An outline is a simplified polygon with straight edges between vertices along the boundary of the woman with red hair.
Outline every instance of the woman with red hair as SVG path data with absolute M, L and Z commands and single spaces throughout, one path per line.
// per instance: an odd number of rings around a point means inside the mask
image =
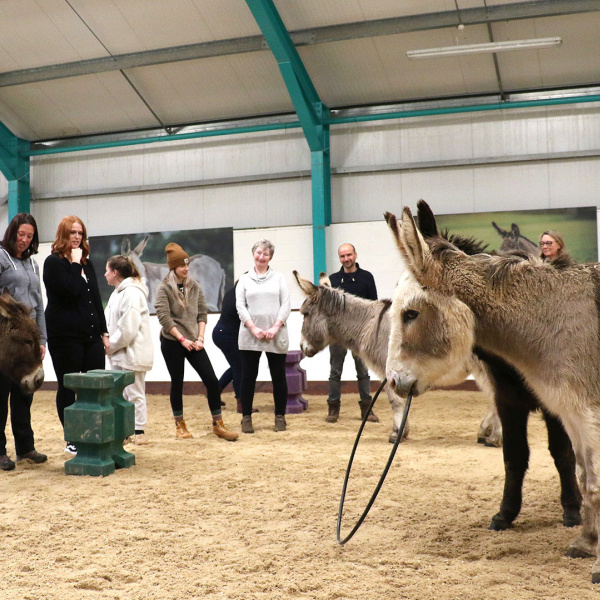
M 89 258 L 89 247 L 85 225 L 77 216 L 67 216 L 61 220 L 51 252 L 44 264 L 43 278 L 47 294 L 47 306 L 45 312 L 49 349 L 58 383 L 56 402 L 59 419 L 64 427 L 64 409 L 75 402 L 75 392 L 63 386 L 64 374 L 105 368 L 105 350 L 108 344 L 108 336 L 103 307 L 94 268 Z M 68 440 L 65 451 L 76 455 L 76 446 Z

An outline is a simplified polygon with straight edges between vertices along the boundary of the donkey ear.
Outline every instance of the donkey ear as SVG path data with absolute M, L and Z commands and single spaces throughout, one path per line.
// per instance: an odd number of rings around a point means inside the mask
M 518 238 L 519 236 L 520 238 L 520 230 L 517 224 L 513 223 L 512 223 L 511 227 L 511 231 L 514 236 Z
M 319 285 L 325 286 L 328 287 L 332 287 L 331 282 L 329 278 L 325 272 L 321 272 L 319 276 Z
M 7 287 L 5 287 L 2 292 L 0 296 L 0 316 L 5 318 L 10 319 L 12 315 L 11 307 L 13 307 L 15 303 L 14 299 L 11 296 Z
M 405 207 L 403 210 L 400 233 L 400 238 L 397 242 L 401 253 L 410 269 L 416 277 L 425 271 L 426 258 L 430 255 L 430 251 L 423 237 L 417 228 L 409 208 Z
M 492 225 L 500 236 L 505 237 L 508 235 L 508 232 L 501 227 L 497 225 L 498 224 L 494 221 L 492 221 Z
M 417 202 L 417 220 L 419 227 L 419 229 L 425 238 L 438 237 L 439 233 L 436 220 L 432 210 L 426 202 L 422 199 Z
M 130 254 L 131 250 L 130 241 L 128 237 L 124 237 L 122 241 L 121 246 L 121 255 L 123 256 L 127 256 Z
M 312 295 L 317 293 L 318 287 L 308 280 L 300 276 L 298 272 L 294 269 L 293 273 L 296 280 L 299 286 L 304 293 L 308 296 Z
M 146 235 L 144 239 L 133 249 L 132 254 L 139 256 L 141 256 L 147 244 L 150 237 L 150 235 Z

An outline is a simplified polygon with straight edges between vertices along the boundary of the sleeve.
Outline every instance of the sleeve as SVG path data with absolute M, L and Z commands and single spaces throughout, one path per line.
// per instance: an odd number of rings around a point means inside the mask
M 241 323 L 245 324 L 251 317 L 247 307 L 246 296 L 246 290 L 245 285 L 246 281 L 246 277 L 241 276 L 236 287 L 236 307 Z
M 102 334 L 108 331 L 105 318 L 104 309 L 101 298 L 98 283 L 94 266 L 88 259 L 85 271 L 89 281 L 92 298 L 99 318 L 99 322 Z
M 198 304 L 197 311 L 198 309 L 197 317 L 197 321 L 207 323 L 207 319 L 208 309 L 204 296 L 201 286 L 197 283 L 198 289 Z
M 117 321 L 115 332 L 110 337 L 110 352 L 111 354 L 130 345 L 136 336 L 141 326 L 142 320 L 139 297 L 136 296 L 142 292 L 132 289 L 128 289 L 123 292 L 124 296 L 122 303 L 119 317 Z
M 38 277 L 37 293 L 39 294 L 39 301 L 36 307 L 36 322 L 40 331 L 41 343 L 43 346 L 47 345 L 47 333 L 43 303 L 43 298 L 41 288 L 40 278 Z
M 283 323 L 285 325 L 291 311 L 291 307 L 289 289 L 287 283 L 283 274 L 279 274 L 279 285 L 280 307 L 277 316 L 276 320 L 281 320 Z
M 59 296 L 68 297 L 72 300 L 76 299 L 83 293 L 86 288 L 86 283 L 81 274 L 81 264 L 77 263 L 70 263 L 66 260 L 61 259 L 57 254 L 52 254 L 44 261 L 43 278 L 44 284 L 47 290 Z
M 368 294 L 368 299 L 373 300 L 377 300 L 378 298 L 376 286 L 375 281 L 373 275 L 369 272 L 368 290 L 369 296 Z
M 169 297 L 163 281 L 158 286 L 156 292 L 156 297 L 154 303 L 157 316 L 160 324 L 164 331 L 170 331 L 176 324 L 172 318 L 171 314 Z

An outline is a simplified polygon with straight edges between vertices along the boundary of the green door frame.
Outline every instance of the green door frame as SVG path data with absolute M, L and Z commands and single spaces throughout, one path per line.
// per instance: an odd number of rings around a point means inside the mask
M 8 215 L 9 223 L 16 214 L 22 212 L 30 212 L 30 173 L 29 142 L 14 135 L 4 124 L 0 123 L 0 171 L 8 181 Z

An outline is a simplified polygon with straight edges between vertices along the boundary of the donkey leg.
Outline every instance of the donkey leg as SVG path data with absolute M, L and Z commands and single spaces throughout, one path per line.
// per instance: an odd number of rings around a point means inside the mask
M 503 443 L 503 452 L 505 471 L 505 484 L 499 512 L 493 516 L 489 529 L 494 530 L 504 530 L 509 528 L 520 512 L 522 501 L 522 484 L 528 467 L 529 451 L 527 440 L 527 425 L 529 410 L 525 407 L 514 407 L 503 401 L 501 391 L 497 392 L 498 411 L 502 425 L 504 438 Z
M 502 428 L 495 402 L 492 402 L 489 410 L 481 422 L 477 436 L 477 442 L 485 445 L 489 447 L 502 447 Z
M 389 437 L 389 443 L 395 443 L 401 424 L 405 407 L 406 401 L 402 398 L 394 393 L 389 387 L 387 384 L 385 388 L 393 413 L 393 425 Z M 409 424 L 407 419 L 403 433 L 402 440 L 407 438 L 409 431 Z
M 581 524 L 581 513 L 582 496 L 577 482 L 575 457 L 570 440 L 564 429 L 560 420 L 543 408 L 542 409 L 548 433 L 549 450 L 552 456 L 559 475 L 561 486 L 561 502 L 563 509 L 563 525 L 567 527 L 573 527 Z

